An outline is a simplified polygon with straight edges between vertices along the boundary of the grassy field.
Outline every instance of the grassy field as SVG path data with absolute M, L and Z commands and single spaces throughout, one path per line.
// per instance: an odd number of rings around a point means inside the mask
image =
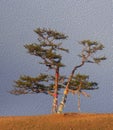
M 34 116 L 20 116 L 0 117 L 0 130 L 113 130 L 113 114 L 89 114 L 83 113 L 85 114 L 70 113 L 67 113 L 63 114 L 44 115 Z

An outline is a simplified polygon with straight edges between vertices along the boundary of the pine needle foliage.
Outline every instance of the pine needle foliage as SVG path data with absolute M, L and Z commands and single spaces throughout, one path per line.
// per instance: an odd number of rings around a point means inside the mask
M 70 83 L 70 85 L 69 89 L 74 90 L 79 90 L 77 89 L 82 90 L 91 90 L 98 89 L 97 85 L 99 84 L 95 82 L 90 82 L 89 80 L 89 76 L 87 75 L 77 74 L 75 75 L 74 75 Z
M 48 94 L 52 95 L 50 94 L 54 93 L 54 83 L 55 77 L 51 75 L 43 74 L 41 74 L 35 77 L 28 76 L 26 75 L 20 76 L 20 78 L 18 80 L 14 81 L 15 85 L 14 84 L 14 89 L 10 91 L 10 93 L 15 95 L 28 94 L 32 94 L 41 93 Z M 64 88 L 64 86 L 60 83 L 58 84 L 59 88 L 58 86 L 58 91 L 62 88 Z M 60 76 L 59 79 L 60 80 L 64 79 L 66 77 L 64 76 Z
M 84 41 L 79 42 L 79 44 L 83 45 L 83 49 L 81 53 L 82 54 L 77 55 L 81 58 L 82 58 L 82 60 L 85 64 L 85 62 L 90 63 L 94 63 L 98 64 L 102 61 L 108 59 L 104 56 L 102 56 L 94 57 L 94 56 L 97 52 L 104 49 L 104 45 L 100 43 L 96 42 L 98 41 L 82 40 Z
M 63 40 L 67 39 L 68 36 L 67 36 L 62 33 L 60 33 L 56 31 L 49 29 L 44 29 L 46 28 L 40 29 L 42 28 L 36 28 L 38 29 L 34 30 L 37 35 L 38 33 L 38 38 L 39 44 L 35 43 L 30 44 L 26 44 L 24 47 L 28 50 L 28 54 L 29 52 L 32 56 L 33 55 L 40 57 L 42 60 L 43 61 L 38 63 L 43 64 L 45 65 L 51 69 L 52 69 L 56 68 L 56 66 L 60 67 L 64 67 L 65 65 L 61 62 L 62 58 L 62 55 L 60 53 L 61 51 L 68 52 L 69 52 L 69 50 L 62 47 L 62 43 L 57 42 L 57 44 L 55 40 L 60 41 L 58 40 Z

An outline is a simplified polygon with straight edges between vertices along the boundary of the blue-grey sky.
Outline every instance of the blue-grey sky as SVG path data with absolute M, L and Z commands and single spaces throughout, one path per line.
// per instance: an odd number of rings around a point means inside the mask
M 12 89 L 13 81 L 19 78 L 19 76 L 24 74 L 29 75 L 35 76 L 41 72 L 47 71 L 47 69 L 42 67 L 38 64 L 38 58 L 29 55 L 26 50 L 23 46 L 27 43 L 32 43 L 37 41 L 37 35 L 32 31 L 39 27 L 43 27 L 48 28 L 55 29 L 68 35 L 69 39 L 64 42 L 66 47 L 70 50 L 70 54 L 63 55 L 63 59 L 67 67 L 60 71 L 68 76 L 74 66 L 74 65 L 78 64 L 79 60 L 77 56 L 79 53 L 81 48 L 77 42 L 83 40 L 87 39 L 94 40 L 98 41 L 104 44 L 105 48 L 99 55 L 105 55 L 108 59 L 99 65 L 86 65 L 77 72 L 86 73 L 90 75 L 90 79 L 95 81 L 99 83 L 100 89 L 89 93 L 93 96 L 89 99 L 81 97 L 81 108 L 82 112 L 113 112 L 113 99 L 112 66 L 113 62 L 112 57 L 113 44 L 112 46 L 113 36 L 113 31 L 112 27 L 113 23 L 112 4 L 113 4 L 111 0 L 0 0 L 0 115 L 34 115 L 50 113 L 51 109 L 52 97 L 41 94 L 29 95 L 25 95 L 17 96 L 9 94 L 8 91 Z M 69 95 L 67 103 L 65 107 L 65 111 L 77 111 L 77 97 L 75 96 Z

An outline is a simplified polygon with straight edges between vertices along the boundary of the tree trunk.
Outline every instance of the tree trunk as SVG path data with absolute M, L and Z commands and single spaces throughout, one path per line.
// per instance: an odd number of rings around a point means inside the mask
M 62 98 L 62 102 L 61 100 L 58 110 L 57 114 L 58 113 L 62 113 L 64 108 L 65 103 L 66 103 L 68 92 L 68 90 L 66 90 L 65 89 L 64 94 Z
M 88 52 L 88 54 L 86 55 L 84 53 L 86 50 L 85 50 L 86 48 L 85 48 L 82 50 L 82 61 L 81 61 L 81 64 L 76 66 L 73 69 L 70 76 L 69 76 L 68 81 L 65 90 L 64 90 L 64 93 L 65 91 L 68 91 L 71 79 L 71 81 L 75 72 L 78 68 L 82 67 L 90 56 L 91 54 L 90 51 Z M 58 109 L 58 113 L 62 113 L 63 112 L 63 109 L 67 99 L 67 95 L 69 94 L 67 93 L 63 95 L 63 97 Z M 88 50 L 90 50 L 88 49 Z M 88 47 L 89 48 L 89 47 Z M 63 104 L 63 105 L 62 105 Z
M 78 111 L 80 112 L 81 111 L 80 106 L 80 92 L 78 92 Z
M 67 100 L 68 91 L 70 83 L 70 82 L 72 79 L 75 72 L 75 70 L 76 70 L 80 67 L 84 65 L 85 61 L 81 61 L 83 62 L 79 65 L 74 67 L 74 69 L 72 71 L 71 75 L 69 76 L 67 84 L 65 89 L 64 90 L 64 94 L 61 101 L 59 106 L 57 114 L 58 113 L 62 113 L 64 108 L 64 106 Z
M 58 103 L 58 86 L 59 72 L 59 67 L 57 67 L 55 73 L 55 84 L 54 89 L 53 100 L 52 109 L 52 113 L 57 113 Z

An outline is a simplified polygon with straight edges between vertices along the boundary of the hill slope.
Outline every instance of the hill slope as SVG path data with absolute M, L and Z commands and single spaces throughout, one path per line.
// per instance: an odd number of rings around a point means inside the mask
M 113 130 L 113 114 L 84 114 L 70 113 L 67 113 L 63 114 L 44 115 L 36 116 L 20 116 L 0 117 L 0 130 Z

